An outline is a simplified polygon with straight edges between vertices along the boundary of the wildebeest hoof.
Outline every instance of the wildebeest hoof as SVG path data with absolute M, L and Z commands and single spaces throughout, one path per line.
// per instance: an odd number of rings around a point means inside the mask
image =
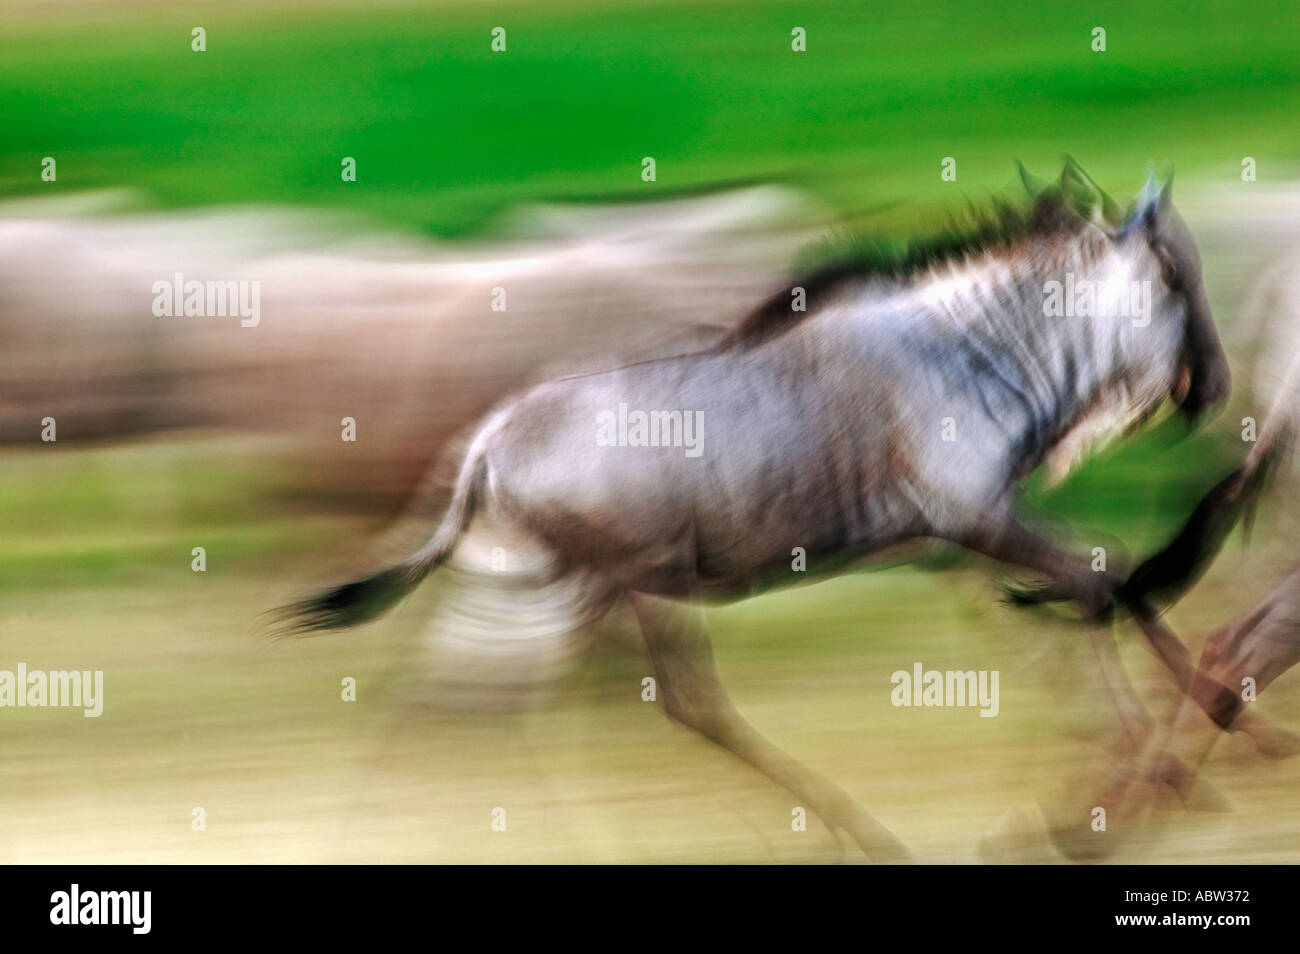
M 1232 729 L 1249 735 L 1259 753 L 1264 757 L 1270 759 L 1281 759 L 1290 758 L 1300 754 L 1300 736 L 1289 730 L 1273 724 L 1263 717 L 1249 712 L 1243 712 L 1234 722 Z
M 1202 776 L 1171 753 L 1163 752 L 1157 758 L 1150 772 L 1151 781 L 1166 785 L 1176 793 L 1185 808 L 1190 811 L 1213 812 L 1233 812 L 1233 805 L 1219 789 Z

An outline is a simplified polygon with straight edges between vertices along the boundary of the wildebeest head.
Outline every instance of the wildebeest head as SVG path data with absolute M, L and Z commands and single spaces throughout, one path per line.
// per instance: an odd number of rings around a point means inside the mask
M 1119 241 L 1144 241 L 1160 265 L 1160 296 L 1173 305 L 1181 305 L 1185 312 L 1184 349 L 1181 374 L 1175 388 L 1175 399 L 1190 423 L 1195 423 L 1202 413 L 1226 399 L 1230 389 L 1230 374 L 1227 360 L 1220 343 L 1203 283 L 1200 257 L 1194 238 L 1170 200 L 1171 180 L 1160 186 L 1151 177 L 1119 232 Z
M 1156 321 L 1177 320 L 1183 321 L 1182 354 L 1171 394 L 1190 424 L 1194 424 L 1205 411 L 1224 401 L 1230 391 L 1229 365 L 1221 346 L 1203 284 L 1200 255 L 1190 230 L 1171 202 L 1171 178 L 1159 185 L 1153 175 L 1135 200 L 1127 216 L 1121 216 L 1118 208 L 1072 159 L 1068 159 L 1059 184 L 1060 194 L 1070 209 L 1105 232 L 1113 242 L 1138 254 L 1149 255 L 1159 277 L 1152 290 L 1152 309 Z

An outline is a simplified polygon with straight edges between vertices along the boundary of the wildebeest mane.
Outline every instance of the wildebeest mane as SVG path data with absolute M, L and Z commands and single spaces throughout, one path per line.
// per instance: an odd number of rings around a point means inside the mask
M 787 332 L 817 310 L 817 305 L 848 283 L 877 280 L 901 282 L 941 265 L 995 249 L 1008 249 L 1025 240 L 1062 234 L 1076 228 L 1083 220 L 1073 212 L 1059 189 L 1049 188 L 1026 207 L 1000 199 L 983 208 L 971 205 L 963 216 L 953 218 L 944 228 L 924 237 L 902 240 L 841 230 L 810 249 L 804 257 L 804 273 L 762 303 L 719 342 L 718 349 L 750 348 Z M 796 290 L 803 289 L 805 310 L 794 311 L 793 303 Z

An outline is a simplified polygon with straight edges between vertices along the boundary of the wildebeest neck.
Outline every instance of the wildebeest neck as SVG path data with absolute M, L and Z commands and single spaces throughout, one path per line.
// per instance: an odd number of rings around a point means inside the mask
M 1044 288 L 1052 281 L 1110 287 L 1136 280 L 1143 263 L 1125 257 L 1100 236 L 1078 236 L 1008 249 L 943 267 L 896 286 L 878 282 L 843 283 L 822 310 L 787 335 L 818 352 L 821 368 L 845 361 L 861 361 L 861 388 L 895 388 L 919 448 L 930 448 L 930 433 L 945 443 L 969 444 L 970 457 L 1001 458 L 980 472 L 1002 471 L 1015 481 L 1046 460 L 1058 478 L 1091 448 L 1149 414 L 1169 393 L 1181 352 L 1181 330 L 1174 321 L 1152 321 L 1128 314 L 1047 314 Z M 933 452 L 950 456 L 952 451 L 938 446 Z M 780 348 L 782 338 L 767 345 Z M 943 421 L 952 421 L 945 436 Z

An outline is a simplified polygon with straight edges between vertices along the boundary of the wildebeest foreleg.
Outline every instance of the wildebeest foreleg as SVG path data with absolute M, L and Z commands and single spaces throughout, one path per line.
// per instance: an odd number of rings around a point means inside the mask
M 1045 574 L 1053 582 L 1042 593 L 1042 599 L 1074 599 L 1084 617 L 1090 621 L 1089 637 L 1104 684 L 1114 703 L 1130 745 L 1140 746 L 1154 726 L 1154 721 L 1137 696 L 1120 659 L 1108 624 L 1101 618 L 1111 602 L 1119 581 L 1103 572 L 1094 571 L 1087 562 L 1064 551 L 1033 532 L 1013 516 L 1007 515 L 1002 520 L 986 522 L 956 540 L 964 546 L 1003 563 L 1019 566 Z
M 1222 684 L 1200 673 L 1185 646 L 1153 609 L 1142 600 L 1134 600 L 1129 603 L 1130 610 L 1155 653 L 1165 664 L 1178 687 L 1198 704 L 1207 715 L 1225 730 L 1240 713 L 1240 700 Z
M 1281 585 L 1236 622 L 1220 629 L 1207 639 L 1191 683 L 1189 695 L 1220 729 L 1243 732 L 1251 737 L 1261 754 L 1274 759 L 1300 754 L 1300 737 L 1271 723 L 1244 702 L 1242 691 L 1249 680 L 1257 694 L 1300 661 L 1300 632 L 1294 611 L 1294 602 L 1300 570 L 1294 570 Z
M 1270 611 L 1277 610 L 1278 594 L 1274 593 L 1237 623 L 1213 635 L 1207 641 L 1199 664 L 1194 667 L 1180 640 L 1151 608 L 1141 603 L 1132 607 L 1135 618 L 1169 668 L 1178 686 L 1223 731 L 1243 731 L 1252 737 L 1261 753 L 1271 757 L 1286 757 L 1300 752 L 1300 738 L 1272 725 L 1266 718 L 1247 710 L 1238 691 L 1228 687 L 1241 685 L 1242 677 L 1251 676 L 1259 691 L 1300 660 L 1300 644 L 1287 620 L 1271 618 Z M 1294 573 L 1286 583 L 1293 585 Z
M 842 789 L 796 762 L 757 733 L 735 709 L 718 676 L 701 609 L 639 592 L 628 596 L 643 630 L 668 715 L 736 755 L 791 792 L 834 831 L 845 831 L 871 859 L 883 862 L 903 862 L 911 859 L 906 849 L 887 829 L 877 823 Z
M 1256 680 L 1259 691 L 1300 661 L 1300 640 L 1285 601 L 1287 583 L 1293 584 L 1300 576 L 1294 573 L 1285 584 L 1232 625 L 1220 629 L 1207 640 L 1199 663 L 1189 678 L 1190 691 L 1181 698 L 1161 735 L 1153 736 L 1139 763 L 1142 767 L 1134 777 L 1168 784 L 1177 791 L 1187 807 L 1204 810 L 1223 810 L 1231 808 L 1227 800 L 1199 776 L 1198 771 L 1225 730 L 1242 732 L 1251 736 L 1262 755 L 1275 758 L 1300 754 L 1300 736 L 1275 726 L 1241 702 L 1227 686 L 1237 686 L 1246 675 Z M 1151 808 L 1155 790 L 1148 786 L 1121 784 L 1097 802 L 1109 807 L 1111 818 L 1131 829 L 1134 821 Z
M 1013 515 L 1007 514 L 1000 519 L 991 517 L 960 533 L 948 537 L 966 548 L 1003 563 L 1034 570 L 1047 576 L 1051 582 L 1044 589 L 1016 596 L 1019 602 L 1075 601 L 1085 619 L 1097 618 L 1110 608 L 1120 581 L 1104 572 L 1094 572 L 1086 561 L 1063 550 L 1026 527 Z
M 1115 707 L 1130 747 L 1135 750 L 1141 749 L 1154 728 L 1155 721 L 1141 701 L 1128 676 L 1118 652 L 1109 624 L 1094 622 L 1089 625 L 1090 642 L 1098 663 L 1098 671 Z

